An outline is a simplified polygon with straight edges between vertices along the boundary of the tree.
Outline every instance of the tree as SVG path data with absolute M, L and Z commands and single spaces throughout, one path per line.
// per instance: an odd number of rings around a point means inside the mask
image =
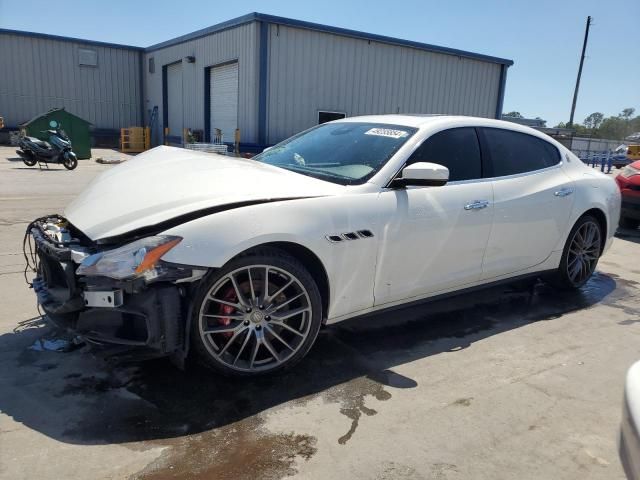
M 595 112 L 586 117 L 583 122 L 584 126 L 590 129 L 597 130 L 602 123 L 604 119 L 604 114 L 600 112 Z
M 618 115 L 626 120 L 630 120 L 630 119 L 633 115 L 635 112 L 635 108 L 626 108 L 620 113 L 622 114 Z
M 520 112 L 516 111 L 512 111 L 502 115 L 517 118 L 524 118 L 522 114 Z

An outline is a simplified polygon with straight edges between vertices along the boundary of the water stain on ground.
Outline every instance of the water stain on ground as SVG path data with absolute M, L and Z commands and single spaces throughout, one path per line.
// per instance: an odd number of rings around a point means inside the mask
M 454 406 L 462 406 L 467 407 L 471 405 L 471 401 L 473 400 L 473 396 L 468 398 L 461 398 L 456 400 L 449 405 Z
M 344 384 L 333 388 L 324 393 L 323 397 L 325 401 L 339 403 L 341 406 L 339 412 L 352 421 L 349 430 L 337 440 L 339 444 L 344 445 L 352 438 L 358 427 L 362 415 L 372 416 L 378 413 L 375 409 L 365 406 L 366 399 L 369 395 L 379 401 L 386 401 L 391 399 L 391 394 L 385 390 L 383 385 L 368 377 L 361 377 Z
M 244 421 L 213 431 L 165 441 L 153 442 L 171 448 L 168 454 L 132 478 L 143 480 L 170 480 L 179 479 L 208 480 L 230 480 L 279 479 L 296 473 L 296 462 L 309 460 L 317 451 L 315 437 L 293 433 L 283 434 L 273 434 L 263 428 L 259 419 Z

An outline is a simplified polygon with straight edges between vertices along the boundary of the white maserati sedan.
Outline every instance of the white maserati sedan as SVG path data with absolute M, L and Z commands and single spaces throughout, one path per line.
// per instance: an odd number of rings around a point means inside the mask
M 292 137 L 249 160 L 159 146 L 99 175 L 61 214 L 42 217 L 29 224 L 25 238 L 28 262 L 35 273 L 32 285 L 48 318 L 96 345 L 143 356 L 168 355 L 180 362 L 190 355 L 226 375 L 257 375 L 292 367 L 310 350 L 322 325 L 369 313 L 527 276 L 539 276 L 561 289 L 582 287 L 593 273 L 599 258 L 611 244 L 620 214 L 620 193 L 613 180 L 589 168 L 563 146 L 540 132 L 515 124 L 480 118 L 449 116 L 387 115 L 350 118 L 320 125 Z

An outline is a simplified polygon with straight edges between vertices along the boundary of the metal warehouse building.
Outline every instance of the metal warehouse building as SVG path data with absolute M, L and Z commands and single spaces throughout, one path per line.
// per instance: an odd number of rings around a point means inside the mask
M 0 84 L 0 112 L 9 126 L 51 107 L 62 106 L 93 123 L 98 128 L 111 129 L 149 123 L 157 106 L 156 139 L 165 131 L 171 143 L 181 143 L 183 129 L 202 130 L 205 141 L 211 141 L 215 129 L 221 130 L 225 141 L 232 143 L 235 129 L 240 128 L 242 143 L 248 147 L 273 144 L 295 133 L 324 121 L 345 116 L 385 113 L 445 113 L 500 118 L 507 70 L 513 61 L 485 55 L 257 13 L 253 13 L 143 49 L 22 32 L 0 30 L 0 63 L 17 66 L 7 83 Z
M 142 61 L 143 49 L 134 47 L 41 34 L 0 29 L 0 114 L 7 126 L 14 127 L 50 109 L 61 107 L 90 122 L 98 129 L 114 130 L 125 126 L 141 124 L 143 107 L 142 82 Z

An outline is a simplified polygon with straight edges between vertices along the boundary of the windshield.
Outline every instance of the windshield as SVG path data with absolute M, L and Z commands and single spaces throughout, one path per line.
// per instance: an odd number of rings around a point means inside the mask
M 339 122 L 320 125 L 290 138 L 254 157 L 255 160 L 306 175 L 343 185 L 363 184 L 377 172 L 417 130 L 414 128 L 396 125 L 372 123 Z

